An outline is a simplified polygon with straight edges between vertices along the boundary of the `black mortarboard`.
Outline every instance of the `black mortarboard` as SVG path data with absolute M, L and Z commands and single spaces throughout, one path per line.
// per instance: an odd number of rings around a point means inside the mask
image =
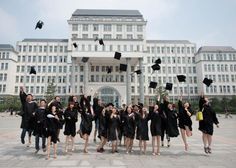
M 112 72 L 112 68 L 108 66 L 107 68 L 107 72 L 108 74 Z
M 36 71 L 33 65 L 32 67 L 31 65 L 30 74 L 35 74 L 36 76 Z
M 161 64 L 161 59 L 159 57 L 155 62 L 155 64 Z
M 39 28 L 40 30 L 44 24 L 41 20 L 39 20 L 36 25 L 35 29 Z
M 114 107 L 114 104 L 113 103 L 109 103 L 105 105 L 107 106 L 106 107 L 110 106 Z
M 208 88 L 213 82 L 213 80 L 212 79 L 204 78 L 203 82 Z
M 153 82 L 151 81 L 149 85 L 149 88 L 151 88 L 155 89 L 157 86 L 157 82 Z
M 134 73 L 139 74 L 143 73 L 142 72 L 140 69 L 135 71 L 134 72 Z
M 89 57 L 82 57 L 82 60 L 80 60 L 84 63 L 86 63 L 89 59 Z
M 78 46 L 74 41 L 73 45 L 76 49 Z
M 143 108 L 144 107 L 143 103 L 139 102 L 138 101 L 138 106 L 139 104 L 140 108 Z
M 115 52 L 114 58 L 118 60 L 120 60 L 121 56 L 121 53 L 119 52 Z
M 166 87 L 165 88 L 166 90 L 170 90 L 171 92 L 173 85 L 172 83 L 166 83 Z
M 184 75 L 177 75 L 177 78 L 179 82 L 186 82 L 186 76 Z
M 126 71 L 127 69 L 127 64 L 120 64 L 120 71 Z
M 99 43 L 100 45 L 104 45 L 103 39 L 99 39 Z
M 155 64 L 150 67 L 155 71 L 156 70 L 160 70 L 160 65 L 159 64 Z

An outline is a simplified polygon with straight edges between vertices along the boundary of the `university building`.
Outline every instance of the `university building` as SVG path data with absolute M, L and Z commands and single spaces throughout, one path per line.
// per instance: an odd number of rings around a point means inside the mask
M 44 97 L 48 84 L 52 82 L 57 86 L 57 94 L 65 99 L 70 95 L 74 95 L 87 94 L 92 96 L 97 95 L 105 102 L 112 102 L 117 105 L 125 103 L 131 103 L 144 102 L 146 105 L 152 103 L 156 98 L 157 90 L 149 88 L 150 81 L 154 81 L 158 83 L 157 88 L 164 87 L 167 82 L 173 83 L 172 91 L 168 91 L 171 100 L 176 101 L 181 91 L 184 97 L 192 100 L 197 98 L 203 88 L 205 94 L 211 96 L 231 96 L 236 94 L 236 50 L 231 47 L 201 47 L 198 51 L 195 44 L 187 40 L 154 40 L 146 39 L 146 30 L 147 22 L 139 11 L 135 10 L 92 10 L 78 9 L 72 14 L 71 18 L 67 21 L 69 28 L 69 35 L 68 39 L 27 39 L 17 42 L 16 48 L 10 45 L 0 45 L 0 95 L 19 95 L 19 86 L 25 86 L 27 93 L 31 93 L 37 98 Z M 212 78 L 214 82 L 209 88 L 202 85 L 202 81 L 204 77 Z M 157 71 L 153 71 L 151 67 L 159 57 L 162 61 L 160 65 L 161 69 Z M 178 82 L 176 75 L 186 74 L 186 82 L 182 83 Z M 115 52 L 120 52 L 122 56 L 120 60 L 114 59 Z M 127 64 L 127 71 L 120 71 L 120 64 Z M 31 66 L 34 66 L 37 74 L 29 74 Z M 102 39 L 105 45 L 100 45 L 96 39 Z M 140 69 L 143 73 L 137 74 L 133 72 Z M 77 43 L 77 48 L 72 44 Z M 106 72 L 110 69 L 111 73 Z

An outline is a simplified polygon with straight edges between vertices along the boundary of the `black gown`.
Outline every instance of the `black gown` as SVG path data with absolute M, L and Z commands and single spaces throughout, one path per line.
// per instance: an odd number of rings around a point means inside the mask
M 47 133 L 46 135 L 46 124 L 47 116 L 46 118 L 47 113 L 45 108 L 38 108 L 35 113 L 35 121 L 36 121 L 35 125 L 35 129 L 33 135 L 38 135 L 40 137 L 46 137 Z
M 107 138 L 108 134 L 107 130 L 108 128 L 108 122 L 107 124 L 108 120 L 107 117 L 110 117 L 106 115 L 106 112 L 104 115 L 101 113 L 100 112 L 99 119 L 99 124 L 98 133 L 98 137 L 100 138 L 102 137 Z
M 91 131 L 92 131 L 92 127 L 93 115 L 89 112 L 85 111 L 87 110 L 82 110 L 81 115 L 81 131 L 83 136 L 85 134 L 90 135 Z
M 108 136 L 108 140 L 111 141 L 119 140 L 118 139 L 119 134 L 119 130 L 120 120 L 118 114 L 116 117 L 114 116 L 111 118 L 110 116 L 109 121 Z
M 49 137 L 51 137 L 51 140 L 53 143 L 57 143 L 58 139 L 57 135 L 57 131 L 59 128 L 59 120 L 55 119 L 57 118 L 51 118 L 47 117 L 46 123 L 47 137 L 51 136 Z M 54 116 L 55 117 L 56 114 L 52 114 L 51 112 L 47 113 L 50 114 Z
M 173 110 L 167 109 L 167 118 L 168 122 L 167 120 L 168 125 L 167 129 L 167 133 L 169 137 L 177 137 L 179 134 L 178 126 L 177 121 L 178 115 L 176 110 Z
M 148 122 L 150 118 L 148 113 L 145 117 L 143 117 L 139 114 L 136 115 L 137 119 L 137 130 L 136 139 L 139 140 L 149 140 L 148 131 Z
M 213 133 L 214 129 L 213 124 L 219 124 L 219 122 L 216 116 L 216 114 L 213 109 L 212 109 L 210 105 L 202 104 L 205 102 L 202 100 L 201 99 L 205 99 L 202 97 L 201 96 L 199 103 L 199 107 L 202 111 L 203 108 L 203 120 L 201 121 L 199 121 L 199 130 L 204 133 L 206 134 L 213 135 Z
M 133 116 L 131 116 L 128 114 L 127 113 L 124 117 L 124 133 L 125 137 L 132 139 L 134 139 L 135 133 L 136 123 L 135 119 L 135 115 L 133 113 Z
M 76 134 L 76 123 L 78 120 L 78 112 L 76 108 L 72 109 L 72 110 L 68 108 L 67 108 L 64 113 L 65 123 L 64 135 L 70 136 L 74 137 Z
M 192 130 L 192 123 L 191 116 L 188 115 L 186 110 L 184 108 L 182 104 L 182 101 L 179 100 L 178 104 L 179 108 L 179 126 L 180 128 L 185 130 L 186 128 L 186 126 L 188 126 L 191 132 Z
M 149 111 L 149 116 L 151 120 L 150 128 L 151 132 L 151 135 L 154 136 L 161 136 L 162 131 L 161 130 L 161 124 L 162 120 L 161 119 L 161 115 L 162 115 L 160 111 L 154 111 L 154 110 L 152 107 Z

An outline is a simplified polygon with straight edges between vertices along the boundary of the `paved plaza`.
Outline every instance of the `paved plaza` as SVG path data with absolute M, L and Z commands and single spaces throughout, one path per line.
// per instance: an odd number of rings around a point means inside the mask
M 197 130 L 198 124 L 193 116 L 193 136 L 188 139 L 190 149 L 188 152 L 184 152 L 184 148 L 182 142 L 181 137 L 173 138 L 171 140 L 171 148 L 161 147 L 161 156 L 151 156 L 151 141 L 148 142 L 147 155 L 139 155 L 138 141 L 135 139 L 134 150 L 132 154 L 125 154 L 124 147 L 119 147 L 119 153 L 113 154 L 110 153 L 110 148 L 107 144 L 105 153 L 101 154 L 96 152 L 96 146 L 99 144 L 95 144 L 92 137 L 90 138 L 89 153 L 87 154 L 82 153 L 83 145 L 83 140 L 76 135 L 76 149 L 73 153 L 65 154 L 63 153 L 64 145 L 64 137 L 62 133 L 60 138 L 62 142 L 58 144 L 58 155 L 57 159 L 45 160 L 47 154 L 40 151 L 35 155 L 34 140 L 31 147 L 27 147 L 20 143 L 20 125 L 21 117 L 11 116 L 0 113 L 0 167 L 31 167 L 29 168 L 38 167 L 36 168 L 43 167 L 78 167 L 89 168 L 93 167 L 103 168 L 107 167 L 114 168 L 123 168 L 127 167 L 132 168 L 148 167 L 162 168 L 170 167 L 181 168 L 231 168 L 236 167 L 236 116 L 233 116 L 233 118 L 225 119 L 224 116 L 219 116 L 220 128 L 216 129 L 213 139 L 213 153 L 209 155 L 204 154 L 201 137 L 201 133 Z

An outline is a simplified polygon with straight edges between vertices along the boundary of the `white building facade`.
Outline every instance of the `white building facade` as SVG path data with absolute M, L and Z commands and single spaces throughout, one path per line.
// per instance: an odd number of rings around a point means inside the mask
M 205 60 L 202 51 L 196 54 L 196 45 L 186 40 L 146 40 L 146 25 L 147 23 L 140 12 L 136 10 L 76 10 L 68 21 L 69 29 L 69 35 L 68 39 L 27 39 L 17 42 L 16 51 L 12 50 L 10 55 L 14 55 L 11 60 L 4 60 L 4 63 L 12 64 L 9 72 L 2 72 L 0 67 L 0 74 L 7 74 L 7 80 L 2 83 L 0 77 L 0 85 L 4 85 L 5 91 L 0 93 L 0 95 L 19 95 L 19 86 L 25 86 L 26 92 L 31 93 L 37 98 L 44 97 L 48 84 L 52 82 L 57 86 L 57 94 L 65 99 L 70 95 L 78 95 L 83 94 L 94 95 L 98 95 L 105 103 L 112 102 L 117 105 L 141 102 L 147 105 L 155 101 L 156 97 L 157 91 L 148 87 L 150 81 L 158 82 L 158 86 L 165 86 L 166 82 L 173 83 L 173 90 L 168 92 L 171 100 L 176 101 L 181 91 L 184 97 L 191 99 L 196 99 L 200 92 L 200 88 L 203 78 L 207 75 L 211 75 L 204 68 Z M 159 57 L 162 60 L 161 69 L 155 72 L 150 68 Z M 228 69 L 235 68 L 235 53 L 231 53 L 232 59 L 227 60 L 232 66 L 228 64 Z M 186 83 L 179 83 L 176 76 L 181 74 L 186 75 Z M 120 63 L 127 64 L 127 72 L 120 72 L 119 67 Z M 34 66 L 37 72 L 37 75 L 29 75 L 30 66 Z M 116 51 L 122 53 L 121 59 L 117 60 L 113 58 Z M 105 45 L 99 45 L 98 41 L 94 41 L 95 37 L 103 39 Z M 228 76 L 232 82 L 235 80 L 235 70 Z M 229 95 L 233 94 L 236 86 L 232 84 Z M 138 75 L 133 73 L 137 69 L 142 69 L 142 74 Z M 111 68 L 112 72 L 107 74 L 107 67 Z M 212 96 L 225 93 L 215 92 Z M 77 48 L 73 47 L 73 43 L 78 44 Z M 217 65 L 215 65 L 215 72 L 217 72 Z M 84 57 L 88 61 L 82 61 Z M 209 63 L 214 60 L 208 60 Z M 227 78 L 225 75 L 225 82 Z M 223 76 L 221 78 L 223 82 Z

